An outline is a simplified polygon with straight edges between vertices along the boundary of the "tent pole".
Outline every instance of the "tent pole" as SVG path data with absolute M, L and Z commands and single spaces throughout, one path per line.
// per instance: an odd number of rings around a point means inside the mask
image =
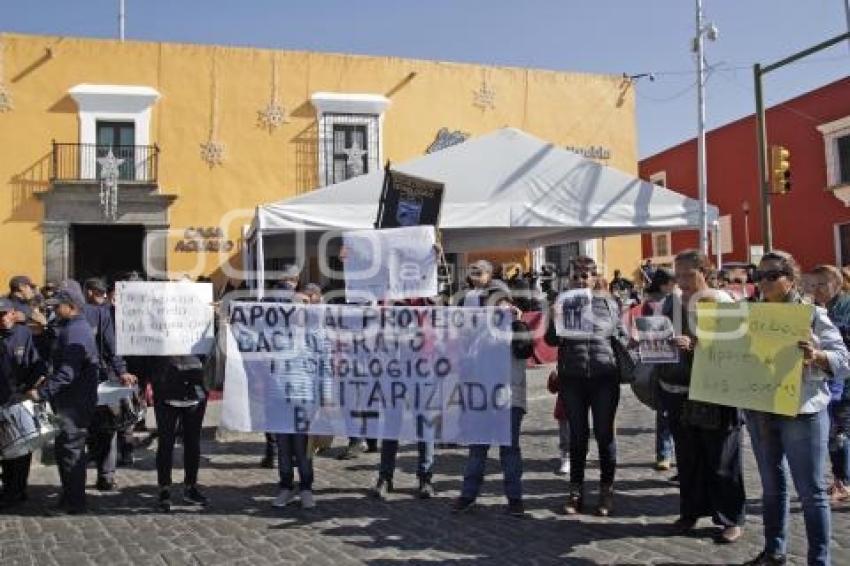
M 255 233 L 255 254 L 254 252 L 255 266 L 256 295 L 259 300 L 264 297 L 265 283 L 264 256 L 264 242 L 262 224 L 262 218 L 258 211 L 256 215 L 257 221 L 257 225 Z

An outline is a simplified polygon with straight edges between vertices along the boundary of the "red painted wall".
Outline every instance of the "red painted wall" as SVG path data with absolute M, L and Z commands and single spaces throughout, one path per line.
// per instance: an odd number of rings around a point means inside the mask
M 792 191 L 785 195 L 775 195 L 771 198 L 774 248 L 785 250 L 793 254 L 806 270 L 820 263 L 837 263 L 834 239 L 834 224 L 850 222 L 850 210 L 827 190 L 826 164 L 824 137 L 815 127 L 850 115 L 850 78 L 846 78 L 767 109 L 767 143 L 786 146 L 791 153 Z M 745 225 L 742 202 L 749 202 L 749 240 L 751 245 L 762 244 L 761 212 L 758 186 L 755 119 L 752 115 L 707 133 L 708 202 L 720 207 L 720 215 L 732 214 L 733 253 L 724 255 L 724 261 L 746 261 Z M 639 163 L 640 176 L 645 179 L 660 171 L 666 171 L 667 187 L 693 198 L 697 198 L 697 145 L 695 138 L 645 159 Z M 672 234 L 672 252 L 698 246 L 698 235 L 694 230 Z M 645 258 L 653 254 L 649 235 L 643 237 L 642 249 Z

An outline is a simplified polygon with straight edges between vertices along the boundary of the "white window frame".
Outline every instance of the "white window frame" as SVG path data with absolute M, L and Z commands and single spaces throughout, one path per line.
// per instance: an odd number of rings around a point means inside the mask
M 107 85 L 89 84 L 83 83 L 72 87 L 67 93 L 77 102 L 80 128 L 79 133 L 79 144 L 97 144 L 97 121 L 122 122 L 134 122 L 134 146 L 150 146 L 150 128 L 152 113 L 152 107 L 160 97 L 159 91 L 147 86 Z M 95 179 L 97 175 L 96 156 L 92 152 L 90 157 L 81 161 L 80 170 L 82 179 Z M 137 168 L 145 168 L 145 163 L 137 164 Z M 81 151 L 81 156 L 89 154 Z
M 652 260 L 656 262 L 670 262 L 673 256 L 672 251 L 672 234 L 669 230 L 665 232 L 655 232 L 651 233 Z M 659 255 L 656 245 L 656 238 L 660 236 L 664 237 L 667 245 L 667 255 Z
M 316 92 L 311 97 L 311 101 L 317 113 L 318 131 L 318 179 L 320 188 L 328 184 L 327 171 L 327 163 L 334 158 L 326 153 L 328 131 L 333 131 L 333 124 L 338 121 L 345 124 L 360 123 L 367 125 L 367 138 L 374 136 L 377 149 L 376 153 L 367 155 L 369 172 L 378 171 L 383 161 L 383 130 L 384 114 L 392 101 L 381 95 L 371 94 Z
M 838 139 L 850 135 L 850 116 L 817 126 L 824 138 L 826 171 L 827 171 L 827 188 L 831 189 L 834 188 L 847 185 L 847 183 L 842 184 L 840 180 L 840 162 L 837 147 Z
M 661 171 L 653 173 L 649 177 L 649 181 L 654 184 L 659 185 L 666 188 L 667 186 L 667 180 L 666 169 L 665 171 Z

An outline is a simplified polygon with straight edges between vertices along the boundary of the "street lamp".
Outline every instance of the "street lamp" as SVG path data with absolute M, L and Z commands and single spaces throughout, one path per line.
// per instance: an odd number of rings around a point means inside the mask
M 711 41 L 716 41 L 719 35 L 718 28 L 712 23 L 703 23 L 702 0 L 696 0 L 696 36 L 693 41 L 693 50 L 696 54 L 697 66 L 698 130 L 698 188 L 700 208 L 700 248 L 704 253 L 708 254 L 709 238 L 707 212 L 707 177 L 705 135 L 705 74 L 704 39 L 707 38 Z
M 744 215 L 744 223 L 745 239 L 746 253 L 747 263 L 750 264 L 751 262 L 751 254 L 749 234 L 748 220 L 748 216 L 750 211 L 750 207 L 749 202 L 745 200 L 742 203 L 742 211 Z

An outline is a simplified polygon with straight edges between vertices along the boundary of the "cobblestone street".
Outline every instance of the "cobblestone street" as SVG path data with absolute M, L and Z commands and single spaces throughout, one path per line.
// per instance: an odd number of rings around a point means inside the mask
M 552 413 L 553 398 L 544 390 L 545 374 L 539 370 L 529 374 L 529 412 L 523 426 L 524 483 L 527 517 L 515 518 L 505 515 L 496 450 L 492 450 L 483 496 L 474 512 L 457 516 L 450 513 L 450 503 L 458 492 L 465 450 L 438 450 L 435 482 L 440 494 L 434 500 L 422 501 L 413 498 L 415 453 L 411 446 L 403 447 L 396 476 L 396 491 L 387 502 L 377 502 L 366 495 L 376 476 L 377 454 L 366 454 L 351 462 L 334 459 L 343 444 L 339 438 L 329 455 L 316 458 L 316 510 L 303 511 L 296 505 L 279 512 L 269 506 L 276 491 L 276 471 L 258 468 L 262 447 L 261 435 L 223 435 L 215 440 L 216 406 L 209 410 L 200 480 L 212 504 L 204 511 L 178 507 L 170 514 L 155 513 L 155 475 L 153 450 L 140 450 L 136 470 L 118 470 L 119 492 L 103 495 L 90 489 L 90 515 L 79 517 L 51 517 L 47 510 L 56 503 L 58 479 L 54 466 L 33 469 L 29 503 L 11 515 L 0 515 L 0 563 L 5 565 L 166 564 L 369 564 L 375 566 L 453 562 L 464 564 L 735 564 L 755 556 L 762 546 L 758 479 L 749 448 L 745 465 L 749 504 L 748 524 L 741 542 L 730 546 L 716 546 L 710 538 L 714 530 L 707 519 L 700 522 L 697 537 L 668 536 L 668 526 L 677 516 L 677 488 L 668 479 L 674 472 L 654 472 L 654 417 L 625 388 L 619 416 L 619 465 L 615 514 L 607 520 L 590 515 L 569 518 L 560 513 L 568 480 L 554 474 L 557 462 L 557 435 Z M 833 512 L 833 564 L 850 564 L 850 506 Z M 790 556 L 794 563 L 804 563 L 805 541 L 799 503 L 794 500 Z M 597 478 L 596 450 L 591 448 L 590 480 Z M 595 481 L 590 481 L 589 503 L 596 502 Z M 93 487 L 94 471 L 89 470 L 89 482 Z

